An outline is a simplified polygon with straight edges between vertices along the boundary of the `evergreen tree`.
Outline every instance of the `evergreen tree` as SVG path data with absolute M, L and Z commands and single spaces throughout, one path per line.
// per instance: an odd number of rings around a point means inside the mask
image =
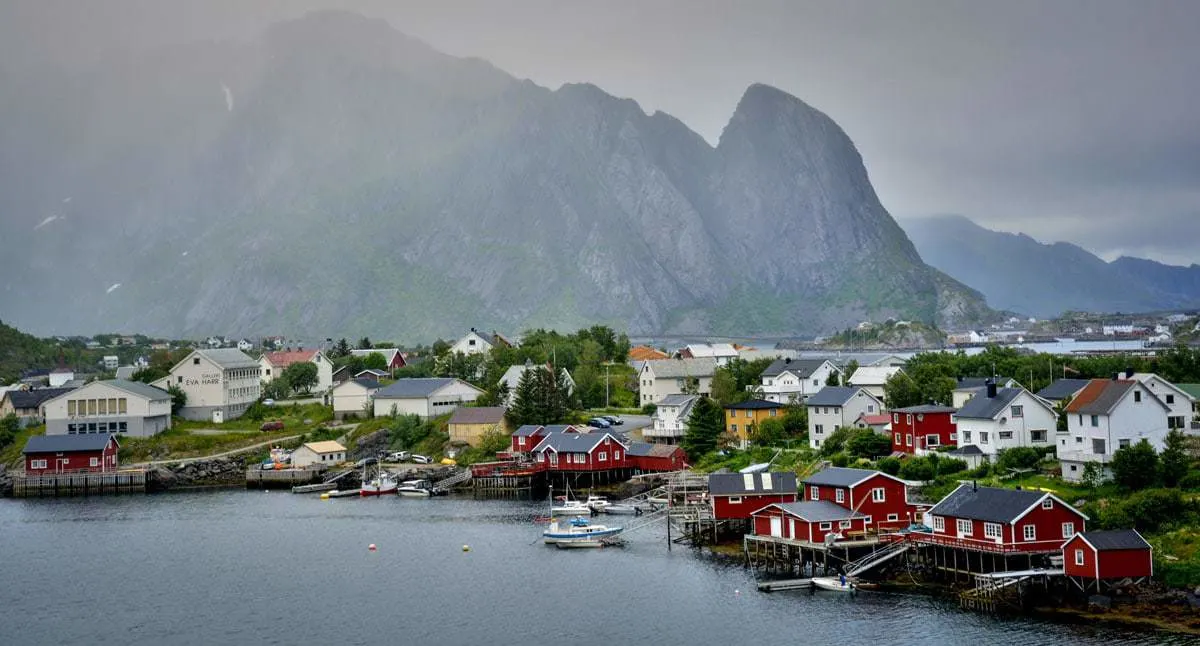
M 347 338 L 341 338 L 333 348 L 333 358 L 337 358 L 347 356 L 351 354 L 351 350 Z
M 1170 430 L 1166 438 L 1164 448 L 1160 456 L 1160 472 L 1163 484 L 1168 487 L 1176 487 L 1182 478 L 1187 475 L 1190 464 L 1190 458 L 1188 452 L 1188 439 L 1180 429 Z
M 688 420 L 688 429 L 681 443 L 690 460 L 695 461 L 704 455 L 716 449 L 720 437 L 724 429 L 724 411 L 718 403 L 707 397 L 702 397 L 694 404 L 691 415 Z
M 539 414 L 539 386 L 535 370 L 525 370 L 520 377 L 515 393 L 513 404 L 506 412 L 506 417 L 512 425 L 517 426 L 542 423 L 536 420 Z

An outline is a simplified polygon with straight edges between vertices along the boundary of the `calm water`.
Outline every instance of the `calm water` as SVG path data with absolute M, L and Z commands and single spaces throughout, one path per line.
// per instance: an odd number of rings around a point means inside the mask
M 809 593 L 758 594 L 748 570 L 703 558 L 683 547 L 668 553 L 659 528 L 632 533 L 627 548 L 569 551 L 542 546 L 532 519 L 543 508 L 528 503 L 445 499 L 329 500 L 280 492 L 221 491 L 63 500 L 0 500 L 0 582 L 0 642 L 8 644 L 384 644 L 629 644 L 824 644 L 885 642 L 912 644 L 1184 644 L 1186 639 L 1023 620 L 995 620 L 921 597 L 863 593 L 855 599 Z

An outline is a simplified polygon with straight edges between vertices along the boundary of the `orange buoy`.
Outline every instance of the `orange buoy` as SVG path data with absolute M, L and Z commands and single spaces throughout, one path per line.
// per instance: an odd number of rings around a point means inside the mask
M 374 551 L 378 550 L 376 544 L 372 543 L 373 544 L 369 544 L 368 549 L 370 551 Z

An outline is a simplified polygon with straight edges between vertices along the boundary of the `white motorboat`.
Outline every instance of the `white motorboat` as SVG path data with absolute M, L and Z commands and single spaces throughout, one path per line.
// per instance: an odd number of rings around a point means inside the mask
M 849 593 L 857 592 L 856 584 L 851 580 L 843 576 L 838 577 L 816 577 L 812 578 L 812 583 L 817 589 L 836 592 Z
M 543 533 L 544 544 L 552 544 L 562 548 L 587 547 L 599 547 L 612 542 L 624 529 L 619 526 L 612 527 L 594 524 L 582 517 L 575 517 L 564 525 L 557 520 L 552 520 L 549 526 Z
M 405 481 L 397 488 L 397 492 L 400 496 L 413 497 L 428 497 L 433 494 L 433 490 L 430 484 L 427 480 L 420 479 L 418 480 L 411 480 Z
M 587 499 L 584 503 L 586 507 L 597 512 L 602 513 L 606 511 L 611 505 L 607 498 L 602 496 L 589 495 Z

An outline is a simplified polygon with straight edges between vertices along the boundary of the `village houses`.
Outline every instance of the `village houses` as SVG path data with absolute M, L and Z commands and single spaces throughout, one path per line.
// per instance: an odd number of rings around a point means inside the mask
M 890 410 L 892 446 L 892 452 L 920 455 L 948 446 L 957 447 L 957 429 L 954 419 L 956 408 L 932 404 Z
M 1057 435 L 1056 452 L 1062 468 L 1062 477 L 1068 481 L 1077 482 L 1081 480 L 1088 462 L 1100 465 L 1102 480 L 1111 477 L 1109 465 L 1116 451 L 1145 439 L 1157 451 L 1162 450 L 1168 430 L 1168 417 L 1172 411 L 1144 383 L 1131 379 L 1094 379 L 1066 406 L 1067 433 Z
M 884 386 L 889 378 L 898 373 L 904 372 L 900 366 L 880 366 L 860 366 L 850 377 L 847 383 L 851 386 L 863 388 L 881 402 L 885 400 Z
M 742 402 L 734 403 L 725 407 L 725 431 L 736 438 L 740 449 L 746 449 L 757 427 L 764 421 L 768 419 L 782 417 L 782 404 L 775 402 L 758 399 L 753 399 Z
M 364 358 L 374 354 L 379 354 L 384 358 L 386 366 L 385 369 L 387 375 L 394 376 L 396 370 L 403 368 L 407 365 L 406 360 L 402 352 L 397 348 L 374 348 L 370 349 L 351 349 L 351 355 Z
M 880 413 L 883 409 L 881 400 L 862 387 L 841 387 L 827 386 L 808 399 L 806 403 L 808 415 L 809 436 L 810 448 L 819 449 L 822 443 L 828 436 L 841 427 L 852 427 L 858 418 L 864 414 L 872 415 Z
M 748 385 L 747 389 L 761 391 L 761 397 L 769 401 L 788 404 L 793 403 L 802 403 L 805 399 L 821 390 L 827 383 L 832 375 L 841 375 L 841 370 L 830 361 L 823 359 L 801 359 L 783 358 L 773 362 L 762 372 L 760 385 Z
M 675 445 L 679 444 L 687 431 L 693 405 L 699 399 L 699 395 L 674 394 L 665 396 L 657 405 L 655 411 L 651 418 L 649 426 L 642 430 L 643 438 L 646 442 Z
M 335 419 L 341 420 L 351 417 L 368 417 L 373 411 L 373 396 L 382 386 L 378 381 L 372 378 L 355 378 L 343 382 L 337 385 L 332 389 L 331 396 L 334 415 Z
M 457 353 L 465 355 L 480 354 L 486 354 L 494 347 L 498 345 L 512 347 L 512 343 L 503 336 L 495 332 L 487 333 L 472 328 L 469 332 L 451 346 L 449 350 L 452 353 Z
M 64 393 L 45 402 L 46 435 L 105 434 L 117 433 L 135 437 L 149 437 L 171 428 L 172 397 L 164 390 L 139 382 L 120 380 L 93 381 L 78 389 Z
M 314 364 L 317 369 L 317 382 L 312 392 L 323 393 L 333 387 L 333 363 L 318 349 L 313 350 L 301 350 L 268 352 L 264 353 L 260 359 L 261 379 L 264 384 L 270 383 L 279 377 L 290 366 L 296 363 L 307 362 Z
M 531 369 L 551 370 L 552 366 L 541 364 L 535 364 L 528 358 L 524 364 L 510 366 L 502 376 L 497 385 L 507 389 L 505 405 L 511 407 L 516 398 L 516 392 L 521 379 L 525 372 Z M 565 384 L 568 395 L 575 391 L 575 383 L 568 371 L 562 370 L 561 373 L 565 375 Z
M 241 416 L 261 395 L 260 363 L 236 348 L 223 349 L 195 349 L 170 369 L 168 376 L 156 381 L 152 385 L 165 390 L 173 386 L 183 391 L 187 399 L 186 405 L 177 413 L 181 418 L 192 420 L 206 420 L 218 423 Z
M 393 383 L 376 391 L 374 395 L 374 414 L 377 418 L 394 414 L 403 415 L 414 414 L 426 419 L 454 411 L 458 406 L 475 401 L 484 391 L 462 380 L 453 378 L 408 378 L 397 380 Z
M 670 394 L 697 394 L 706 396 L 711 393 L 712 380 L 717 364 L 713 358 L 681 359 L 646 361 L 643 365 L 639 374 L 640 405 L 657 404 Z
M 1021 387 L 1011 388 L 998 388 L 994 382 L 990 382 L 979 394 L 969 400 L 954 416 L 960 450 L 970 446 L 976 447 L 984 459 L 992 461 L 1001 450 L 1016 447 L 1050 447 L 1057 427 L 1055 411 L 1050 404 Z

